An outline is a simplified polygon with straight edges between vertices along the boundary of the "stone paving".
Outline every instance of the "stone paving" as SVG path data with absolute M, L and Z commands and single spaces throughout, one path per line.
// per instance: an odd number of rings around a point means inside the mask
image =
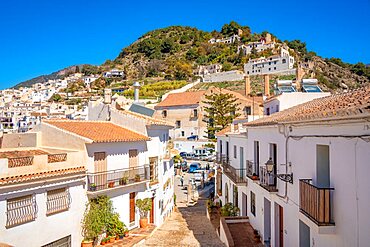
M 136 246 L 209 246 L 216 247 L 225 245 L 220 240 L 214 228 L 206 216 L 206 201 L 204 197 L 200 199 L 196 205 L 187 207 L 184 199 L 186 198 L 186 191 L 181 189 L 179 185 L 178 176 L 175 180 L 175 192 L 178 199 L 177 208 L 167 220 L 162 225 L 162 226 L 155 230 L 151 236 L 147 238 L 145 242 Z M 208 195 L 206 192 L 203 197 Z

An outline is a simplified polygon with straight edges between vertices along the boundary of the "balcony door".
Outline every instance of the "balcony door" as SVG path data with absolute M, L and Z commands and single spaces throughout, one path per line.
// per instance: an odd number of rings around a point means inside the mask
M 131 149 L 133 150 L 129 150 L 129 165 L 130 169 L 129 174 L 130 179 L 134 179 L 137 173 L 138 175 L 139 173 L 139 172 L 137 168 L 138 166 L 138 153 L 137 149 Z
M 329 146 L 327 145 L 317 145 L 316 148 L 316 181 L 317 187 L 325 188 L 329 188 L 330 186 L 330 159 Z
M 230 142 L 226 141 L 226 156 L 227 162 L 229 159 L 229 143 Z
M 273 172 L 273 174 L 277 174 L 277 165 L 278 167 L 277 160 L 277 144 L 271 143 L 269 145 L 269 157 L 272 158 L 273 163 L 275 164 Z M 272 182 L 272 185 L 276 185 L 277 184 L 277 180 L 276 176 L 275 176 L 270 179 L 273 181 L 269 181 L 269 183 Z
M 94 171 L 96 174 L 94 183 L 95 183 L 98 189 L 105 189 L 105 187 L 107 183 L 107 174 L 101 172 L 106 172 L 107 170 L 106 152 L 95 152 L 94 155 Z
M 239 175 L 242 179 L 246 174 L 244 174 L 244 149 L 243 147 L 240 147 L 240 156 L 239 154 L 240 162 L 240 171 Z
M 260 154 L 259 149 L 259 143 L 258 141 L 254 141 L 254 166 L 255 164 L 254 171 L 254 172 L 258 177 L 259 173 L 259 169 L 260 157 L 259 152 Z

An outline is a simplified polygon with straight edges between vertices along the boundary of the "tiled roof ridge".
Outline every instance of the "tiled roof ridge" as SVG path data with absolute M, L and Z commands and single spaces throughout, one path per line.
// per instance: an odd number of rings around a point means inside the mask
M 365 87 L 354 89 L 344 93 L 337 93 L 324 97 L 315 99 L 305 103 L 300 104 L 279 112 L 275 113 L 271 115 L 245 124 L 247 126 L 255 126 L 276 124 L 280 122 L 286 122 L 303 121 L 325 119 L 337 116 L 350 116 L 363 114 L 363 108 L 370 111 L 370 86 L 365 86 Z
M 84 172 L 86 171 L 85 166 L 78 166 L 80 167 L 67 168 L 48 171 L 38 172 L 12 176 L 4 177 L 0 178 L 0 185 L 11 183 L 15 183 L 22 182 L 39 179 L 44 178 L 48 178 L 57 176 L 66 175 L 77 173 Z
M 118 109 L 114 109 L 112 110 L 116 111 L 121 114 L 126 114 L 134 117 L 138 119 L 141 119 L 146 121 L 146 123 L 153 124 L 162 124 L 168 126 L 172 126 L 174 125 L 166 121 L 159 119 L 148 116 L 138 113 L 132 112 L 128 110 L 123 109 L 119 110 Z

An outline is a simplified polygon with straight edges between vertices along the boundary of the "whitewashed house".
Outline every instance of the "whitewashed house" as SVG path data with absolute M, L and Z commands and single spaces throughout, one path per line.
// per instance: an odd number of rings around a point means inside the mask
M 59 246 L 79 246 L 82 240 L 80 223 L 82 219 L 87 198 L 85 190 L 86 176 L 85 166 L 86 161 L 82 151 L 77 149 L 68 144 L 68 140 L 49 136 L 45 133 L 29 133 L 25 134 L 8 134 L 3 136 L 0 151 L 0 243 L 16 246 Z M 62 148 L 49 145 L 45 139 L 54 139 L 65 144 Z
M 230 128 L 218 134 L 218 162 L 221 166 L 216 179 L 216 186 L 221 203 L 232 202 L 241 209 L 240 214 L 248 217 L 251 224 L 260 234 L 264 243 L 274 246 L 367 246 L 370 241 L 368 230 L 370 226 L 370 193 L 370 184 L 368 179 L 370 154 L 370 86 L 346 93 L 334 95 L 310 101 L 246 124 L 241 128 Z

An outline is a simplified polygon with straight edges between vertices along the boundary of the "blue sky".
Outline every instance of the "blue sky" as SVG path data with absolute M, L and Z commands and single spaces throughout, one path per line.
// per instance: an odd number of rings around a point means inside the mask
M 147 31 L 172 25 L 182 25 L 193 26 L 206 31 L 219 30 L 223 24 L 234 20 L 243 25 L 249 25 L 254 33 L 268 30 L 283 40 L 299 39 L 306 42 L 309 50 L 315 51 L 323 57 L 340 57 L 346 62 L 354 63 L 359 62 L 370 63 L 370 0 L 336 1 L 266 1 L 247 0 L 221 1 L 217 0 L 209 1 L 146 1 L 84 0 L 46 0 L 20 1 L 0 0 L 0 88 L 7 88 L 19 82 L 44 74 L 48 74 L 70 65 L 86 63 L 101 65 L 106 59 L 114 59 L 123 47 L 127 46 Z

